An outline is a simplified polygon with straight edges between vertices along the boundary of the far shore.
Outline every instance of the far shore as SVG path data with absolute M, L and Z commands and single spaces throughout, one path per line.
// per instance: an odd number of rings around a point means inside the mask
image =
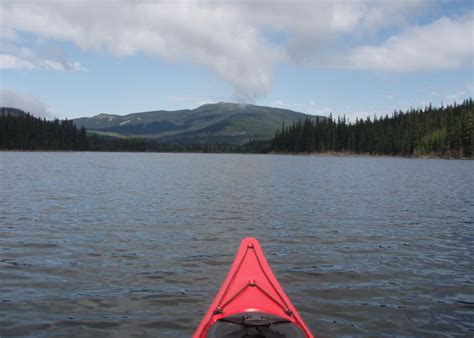
M 276 155 L 286 155 L 297 156 L 320 157 L 364 157 L 387 158 L 395 158 L 418 159 L 433 159 L 456 160 L 474 160 L 474 158 L 464 157 L 445 156 L 437 154 L 411 155 L 395 155 L 377 154 L 365 153 L 341 152 L 300 152 L 296 153 L 290 152 L 271 152 L 267 154 Z
M 266 153 L 248 152 L 227 152 L 223 151 L 221 152 L 217 151 L 213 152 L 195 151 L 115 151 L 93 150 L 59 150 L 53 149 L 49 150 L 45 149 L 35 149 L 31 150 L 25 149 L 0 149 L 0 152 L 59 152 L 72 153 L 77 152 L 84 153 L 82 152 L 105 153 L 171 153 L 180 154 L 184 153 L 195 154 L 217 154 L 260 155 L 274 155 L 316 157 L 362 157 L 385 158 L 425 159 L 461 160 L 474 160 L 474 158 L 465 157 L 443 156 L 438 154 L 422 155 L 390 155 L 380 154 L 362 153 L 364 154 L 349 152 L 300 152 L 296 153 L 290 152 L 270 152 Z

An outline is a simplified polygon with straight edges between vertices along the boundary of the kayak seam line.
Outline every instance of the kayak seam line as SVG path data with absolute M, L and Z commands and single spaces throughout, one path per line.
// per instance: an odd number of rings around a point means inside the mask
M 287 306 L 284 305 L 272 296 L 261 287 L 258 285 L 256 285 L 257 288 L 270 299 L 284 310 L 284 312 L 288 312 L 286 311 L 289 310 Z
M 216 306 L 217 309 L 221 308 L 221 303 L 224 298 L 226 295 L 230 287 L 233 283 L 235 277 L 241 266 L 243 261 L 247 254 L 249 247 L 247 247 L 244 254 L 238 264 L 233 274 L 229 280 L 229 282 L 222 295 L 219 299 Z M 207 322 L 204 327 L 204 330 L 201 332 L 200 337 L 206 337 L 201 335 L 205 334 L 209 328 L 209 326 L 212 321 L 214 317 L 214 315 L 212 315 Z M 230 270 L 232 271 L 233 265 Z
M 246 289 L 250 286 L 247 284 L 238 291 L 230 298 L 223 304 L 220 307 L 222 310 L 231 302 L 245 290 Z
M 217 307 L 222 307 L 222 304 L 221 306 L 222 301 L 227 294 L 230 287 L 233 283 L 235 277 L 240 269 L 241 266 L 248 252 L 249 248 L 250 247 L 247 247 L 244 254 L 238 264 L 236 269 L 233 274 L 227 286 L 224 291 L 217 304 Z M 226 302 L 226 306 L 227 304 L 229 302 Z
M 298 317 L 300 317 L 293 314 L 295 313 L 289 308 L 289 307 L 287 303 L 284 298 L 278 290 L 277 290 L 272 281 L 268 276 L 267 272 L 266 272 L 264 267 L 261 262 L 257 252 L 255 252 L 255 255 L 258 263 L 266 278 L 269 282 L 275 292 L 279 297 L 282 301 L 284 305 L 284 311 L 288 310 L 291 311 L 291 315 L 295 320 L 298 324 L 299 327 L 302 328 L 306 335 L 308 335 L 308 333 L 305 326 L 301 323 Z M 270 265 L 268 264 L 267 264 L 269 269 L 271 269 Z M 267 292 L 262 289 L 261 290 L 265 293 Z M 268 293 L 267 296 L 269 296 Z
M 285 300 L 281 295 L 281 292 L 278 291 L 270 278 L 265 270 L 265 268 L 261 262 L 259 257 L 256 252 L 256 258 L 261 270 L 264 274 L 267 280 L 270 284 L 273 289 L 273 290 L 279 297 L 284 305 L 284 308 L 288 309 L 288 305 Z M 269 264 L 267 264 L 269 268 Z

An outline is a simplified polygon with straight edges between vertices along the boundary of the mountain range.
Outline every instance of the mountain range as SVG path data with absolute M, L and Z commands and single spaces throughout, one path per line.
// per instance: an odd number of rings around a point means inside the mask
M 272 107 L 244 104 L 221 102 L 212 104 L 205 104 L 197 108 L 172 111 L 160 110 L 128 114 L 124 116 L 108 114 L 101 114 L 91 117 L 78 118 L 73 121 L 77 127 L 83 126 L 90 132 L 117 137 L 130 137 L 153 138 L 166 143 L 195 144 L 214 144 L 218 143 L 239 144 L 252 140 L 273 138 L 276 130 L 280 129 L 283 123 L 287 125 L 297 120 L 309 118 L 317 119 L 322 117 L 308 115 L 300 112 Z

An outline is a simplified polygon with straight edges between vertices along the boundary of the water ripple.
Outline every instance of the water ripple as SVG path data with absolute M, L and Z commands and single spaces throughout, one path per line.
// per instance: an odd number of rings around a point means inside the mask
M 199 322 L 225 276 L 241 239 L 247 235 L 259 238 L 277 276 L 311 329 L 323 336 L 472 336 L 474 332 L 474 233 L 474 161 L 411 160 L 395 158 L 348 158 L 240 155 L 0 152 L 0 336 L 136 336 L 189 337 Z

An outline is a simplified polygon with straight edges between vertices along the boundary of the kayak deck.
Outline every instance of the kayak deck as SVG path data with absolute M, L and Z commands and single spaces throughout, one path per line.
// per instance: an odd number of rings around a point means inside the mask
M 233 318 L 235 325 L 237 318 L 242 318 L 240 325 L 245 326 L 247 321 L 251 327 L 267 327 L 271 325 L 275 327 L 284 322 L 289 323 L 301 331 L 301 337 L 314 337 L 285 293 L 272 271 L 266 259 L 258 241 L 254 238 L 245 238 L 241 244 L 233 264 L 227 277 L 193 337 L 198 338 L 206 337 L 211 327 L 218 322 L 229 322 L 229 318 Z

